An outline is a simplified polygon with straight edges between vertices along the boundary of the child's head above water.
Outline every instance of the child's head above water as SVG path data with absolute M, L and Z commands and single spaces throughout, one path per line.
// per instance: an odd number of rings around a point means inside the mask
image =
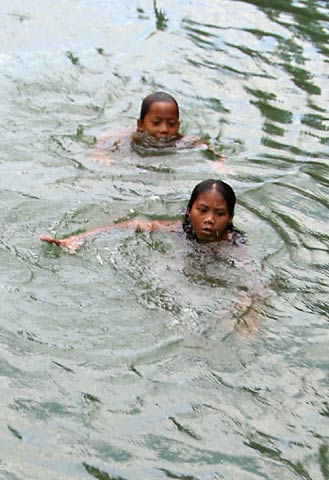
M 144 98 L 142 104 L 139 118 L 137 122 L 137 131 L 141 133 L 147 133 L 150 135 L 159 139 L 170 137 L 177 135 L 179 131 L 179 108 L 176 100 L 170 95 L 164 92 L 159 91 L 151 94 Z
M 183 228 L 189 238 L 196 239 L 201 243 L 209 243 L 215 241 L 225 240 L 229 238 L 229 233 L 234 230 L 233 223 L 234 211 L 236 198 L 233 189 L 223 181 L 210 179 L 197 184 L 192 192 L 191 197 L 188 203 L 183 224 Z

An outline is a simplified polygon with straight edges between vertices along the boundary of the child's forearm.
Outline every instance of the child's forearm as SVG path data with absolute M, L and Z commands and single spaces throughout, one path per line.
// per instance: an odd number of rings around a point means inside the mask
M 87 231 L 80 234 L 71 236 L 64 239 L 59 239 L 43 235 L 40 236 L 40 240 L 44 241 L 51 244 L 54 244 L 60 247 L 67 249 L 69 253 L 74 253 L 83 243 L 86 238 L 91 237 L 103 232 L 109 231 L 115 228 L 134 228 L 136 232 L 162 230 L 166 230 L 174 232 L 177 231 L 178 226 L 178 222 L 168 221 L 150 221 L 128 220 L 120 223 L 101 226 Z
M 80 234 L 71 236 L 63 239 L 59 239 L 43 235 L 40 236 L 40 240 L 65 248 L 71 253 L 81 246 L 86 238 L 91 237 L 99 233 L 111 230 L 117 226 L 117 224 L 110 224 L 105 226 L 97 227 L 87 231 Z M 118 225 L 125 227 L 134 226 L 137 228 L 138 221 L 133 220 L 124 222 Z

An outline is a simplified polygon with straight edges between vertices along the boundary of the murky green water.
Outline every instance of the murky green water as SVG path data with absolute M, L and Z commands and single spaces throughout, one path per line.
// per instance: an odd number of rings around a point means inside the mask
M 0 6 L 0 136 L 1 227 L 0 414 L 0 478 L 7 480 L 75 479 L 126 480 L 166 479 L 329 479 L 328 324 L 328 148 L 329 113 L 328 74 L 328 1 L 186 1 L 174 2 L 82 0 L 41 1 L 3 0 Z M 200 180 L 216 176 L 230 183 L 239 195 L 235 224 L 249 235 L 244 259 L 239 252 L 203 252 L 173 235 L 115 231 L 90 240 L 73 256 L 38 241 L 39 233 L 66 235 L 125 217 L 133 211 L 139 216 L 173 218 L 185 207 L 192 187 Z M 134 128 L 142 98 L 155 89 L 166 89 L 179 100 L 183 132 L 207 138 L 213 147 L 228 157 L 220 174 L 213 159 L 200 151 L 142 158 L 123 143 L 110 166 L 92 161 L 92 141 L 109 132 Z M 250 311 L 241 300 L 245 298 L 254 300 Z M 259 326 L 249 332 L 245 320 Z

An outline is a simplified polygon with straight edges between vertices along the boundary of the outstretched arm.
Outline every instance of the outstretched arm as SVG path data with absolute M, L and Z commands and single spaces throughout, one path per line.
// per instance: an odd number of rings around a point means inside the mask
M 190 139 L 194 148 L 205 151 L 209 152 L 218 160 L 222 160 L 226 158 L 226 156 L 214 150 L 207 141 L 203 140 L 200 138 L 195 137 L 191 136 L 187 136 L 183 138 Z
M 129 220 L 119 223 L 106 225 L 89 230 L 80 234 L 71 236 L 64 239 L 59 239 L 43 235 L 40 236 L 40 240 L 59 246 L 68 250 L 69 253 L 73 253 L 83 244 L 85 239 L 96 235 L 103 232 L 109 231 L 115 228 L 134 228 L 136 232 L 146 231 L 165 230 L 175 232 L 178 228 L 179 222 L 171 221 L 149 221 Z
M 110 156 L 112 152 L 114 152 L 120 148 L 121 138 L 128 137 L 131 135 L 131 132 L 126 131 L 122 131 L 114 134 L 108 134 L 101 137 L 97 140 L 96 144 L 92 147 L 91 152 L 90 158 L 94 161 L 105 164 L 111 164 L 113 161 Z
M 230 167 L 226 165 L 225 160 L 227 160 L 227 156 L 221 153 L 214 150 L 209 144 L 209 143 L 203 140 L 197 138 L 193 140 L 193 146 L 197 149 L 199 149 L 210 153 L 211 160 L 208 161 L 210 168 L 218 174 L 230 174 L 234 175 L 235 174 L 234 170 Z

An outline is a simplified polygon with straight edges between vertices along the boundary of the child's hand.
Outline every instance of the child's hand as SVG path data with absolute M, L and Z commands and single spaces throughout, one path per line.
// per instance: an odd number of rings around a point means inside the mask
M 227 158 L 226 157 L 222 157 L 216 161 L 210 161 L 211 167 L 217 174 L 224 174 L 235 175 L 235 171 L 234 170 L 223 163 L 223 158 Z
M 95 162 L 104 164 L 109 165 L 113 163 L 113 161 L 108 155 L 105 151 L 98 149 L 100 148 L 94 147 L 93 148 L 91 152 L 90 159 Z
M 44 241 L 50 244 L 54 244 L 62 248 L 67 249 L 68 253 L 72 254 L 82 245 L 83 241 L 83 240 L 76 237 L 71 237 L 64 239 L 58 239 L 51 237 L 40 235 L 40 240 Z

